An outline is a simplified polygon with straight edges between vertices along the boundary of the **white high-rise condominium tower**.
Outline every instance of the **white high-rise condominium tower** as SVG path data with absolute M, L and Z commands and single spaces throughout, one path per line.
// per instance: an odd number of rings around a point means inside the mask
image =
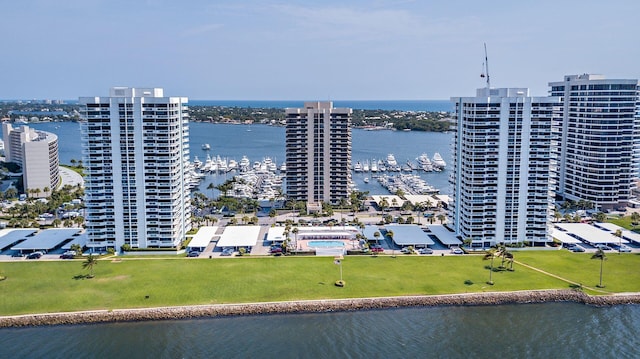
M 552 212 L 553 191 L 554 187 L 551 175 L 554 163 L 551 157 L 551 144 L 553 111 L 559 106 L 559 99 L 550 97 L 529 97 L 527 88 L 501 88 L 495 89 L 479 88 L 475 97 L 451 98 L 455 104 L 456 118 L 455 135 L 453 139 L 453 164 L 450 177 L 452 187 L 449 211 L 454 231 L 462 240 L 471 238 L 473 246 L 487 246 L 503 243 L 529 242 L 534 245 L 549 241 L 548 227 Z
M 562 101 L 562 115 L 554 127 L 560 140 L 557 147 L 558 167 L 557 177 L 558 181 L 557 194 L 567 200 L 592 202 L 597 208 L 613 208 L 626 205 L 630 199 L 633 180 L 637 175 L 639 162 L 640 138 L 639 134 L 640 116 L 636 107 L 638 102 L 638 80 L 622 79 L 605 79 L 602 75 L 585 74 L 565 76 L 564 81 L 549 83 L 551 95 L 561 97 Z
M 110 97 L 80 97 L 82 123 L 83 161 L 86 168 L 85 197 L 88 246 L 101 249 L 110 247 L 119 250 L 125 243 L 134 248 L 162 248 L 179 246 L 190 226 L 190 192 L 184 177 L 189 158 L 189 133 L 187 107 L 187 99 L 183 97 L 164 97 L 162 88 L 134 88 L 119 87 L 110 89 Z
M 352 109 L 346 108 L 333 108 L 333 102 L 304 102 L 304 108 L 286 108 L 286 177 L 287 195 L 290 200 L 305 202 L 310 210 L 319 210 L 321 203 L 339 204 L 342 199 L 348 200 L 350 192 L 349 185 L 351 178 L 351 127 Z

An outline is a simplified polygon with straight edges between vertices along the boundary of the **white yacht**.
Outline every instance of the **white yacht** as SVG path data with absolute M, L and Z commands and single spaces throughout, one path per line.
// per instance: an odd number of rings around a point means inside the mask
M 393 167 L 397 166 L 398 164 L 393 154 L 388 154 L 386 160 L 388 166 Z
M 426 172 L 429 172 L 433 171 L 433 166 L 428 156 L 428 155 L 423 153 L 417 158 L 418 164 L 418 165 L 422 170 Z
M 365 182 L 363 183 L 369 183 L 369 178 L 367 177 L 365 177 L 363 181 Z
M 370 168 L 369 163 L 370 162 L 366 161 L 365 162 L 363 165 L 363 172 L 369 172 Z
M 248 170 L 251 164 L 249 160 L 246 156 L 243 156 L 240 162 L 239 163 L 239 167 L 241 171 L 245 171 Z
M 238 169 L 238 162 L 236 160 L 232 159 L 228 161 L 228 166 L 227 170 L 229 171 L 236 170 Z
M 363 171 L 363 167 L 361 163 L 359 161 L 354 164 L 354 171 L 357 172 L 361 172 Z
M 377 172 L 378 170 L 378 164 L 376 160 L 374 160 L 371 162 L 371 166 L 370 168 L 371 172 Z
M 194 168 L 199 169 L 203 166 L 203 165 L 202 161 L 199 160 L 197 156 L 195 156 L 193 162 Z
M 433 166 L 441 169 L 445 167 L 446 166 L 446 162 L 443 159 L 441 155 L 437 152 L 436 152 L 433 157 L 432 160 L 432 164 Z
M 211 147 L 210 146 L 208 143 L 206 143 L 202 145 L 202 149 L 205 150 L 210 150 Z
M 283 162 L 280 167 L 279 169 L 281 173 L 287 172 L 286 171 L 286 162 Z

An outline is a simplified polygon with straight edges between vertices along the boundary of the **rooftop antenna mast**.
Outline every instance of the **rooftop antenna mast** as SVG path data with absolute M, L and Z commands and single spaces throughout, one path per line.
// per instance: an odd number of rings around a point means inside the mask
M 484 47 L 485 57 L 483 73 L 481 74 L 481 78 L 486 78 L 487 89 L 490 89 L 490 79 L 489 72 L 488 59 L 486 43 L 484 43 Z

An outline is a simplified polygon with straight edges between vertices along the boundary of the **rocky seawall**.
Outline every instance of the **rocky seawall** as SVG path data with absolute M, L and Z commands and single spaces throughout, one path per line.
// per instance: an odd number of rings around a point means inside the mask
M 184 319 L 248 315 L 346 311 L 409 307 L 432 306 L 465 306 L 557 302 L 575 302 L 590 305 L 603 306 L 629 304 L 640 304 L 640 293 L 632 293 L 601 296 L 591 296 L 576 290 L 544 290 L 542 291 L 494 292 L 445 295 L 342 299 L 234 304 L 202 305 L 169 307 L 88 311 L 63 313 L 36 314 L 0 317 L 0 327 L 17 327 L 51 325 L 62 325 L 136 321 Z

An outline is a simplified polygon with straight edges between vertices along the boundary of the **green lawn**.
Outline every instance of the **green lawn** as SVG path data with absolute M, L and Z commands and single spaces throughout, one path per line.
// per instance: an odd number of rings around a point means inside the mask
M 569 288 L 568 284 L 560 280 L 517 265 L 515 272 L 493 272 L 494 286 L 486 285 L 490 271 L 484 268 L 490 264 L 477 256 L 412 256 L 400 255 L 396 258 L 384 255 L 378 257 L 362 256 L 346 257 L 343 261 L 343 276 L 347 286 L 341 289 L 333 285 L 340 275 L 339 268 L 330 257 L 285 257 L 213 259 L 145 259 L 114 261 L 110 259 L 101 260 L 95 268 L 95 279 L 85 279 L 81 261 L 25 261 L 0 263 L 0 274 L 8 278 L 0 282 L 0 315 L 63 311 L 199 304 L 275 301 L 285 300 L 391 296 L 536 289 Z M 551 252 L 515 252 L 515 259 L 593 287 L 598 283 L 599 261 L 589 259 L 591 255 L 555 251 Z M 606 263 L 604 281 L 608 292 L 640 291 L 640 255 L 612 254 Z
M 591 258 L 592 254 L 584 253 L 573 253 L 566 251 L 559 251 L 550 255 L 543 255 L 533 252 L 524 252 L 516 253 L 516 260 L 555 274 L 588 287 L 595 287 L 599 283 L 600 261 Z M 603 267 L 603 277 L 604 291 L 617 293 L 622 292 L 640 292 L 640 254 L 619 253 L 614 251 L 607 251 Z

